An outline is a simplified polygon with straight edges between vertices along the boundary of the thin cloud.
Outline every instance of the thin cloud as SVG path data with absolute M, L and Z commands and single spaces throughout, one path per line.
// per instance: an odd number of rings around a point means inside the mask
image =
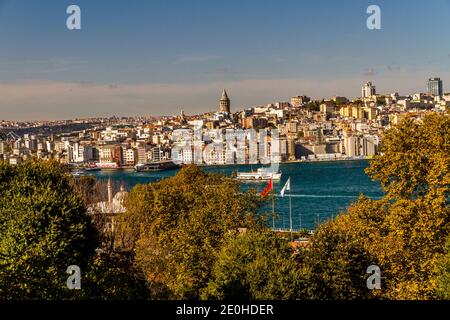
M 236 70 L 230 67 L 224 67 L 220 68 L 217 68 L 211 71 L 206 71 L 205 74 L 210 75 L 219 75 L 217 76 L 232 75 L 237 74 Z
M 223 57 L 222 56 L 213 54 L 193 54 L 191 55 L 187 55 L 176 58 L 178 59 L 174 62 L 177 63 L 196 63 L 212 61 L 219 60 Z
M 36 114 L 42 119 L 59 119 L 113 115 L 157 115 L 178 114 L 181 108 L 190 114 L 196 114 L 217 110 L 222 88 L 226 88 L 232 101 L 232 111 L 241 110 L 246 106 L 262 105 L 280 101 L 289 101 L 292 96 L 305 94 L 315 99 L 327 98 L 336 95 L 352 98 L 358 96 L 361 86 L 366 80 L 362 74 L 328 81 L 321 79 L 299 78 L 224 80 L 207 81 L 196 83 L 158 83 L 136 84 L 114 83 L 68 82 L 48 81 L 0 82 L 0 109 L 2 118 L 14 120 L 36 120 Z M 423 79 L 429 79 L 429 71 L 408 72 L 403 70 L 396 72 L 385 72 L 382 79 L 373 79 L 379 91 L 397 92 L 407 94 L 417 92 L 423 89 Z
M 367 68 L 369 69 L 365 70 L 364 75 L 367 76 L 372 76 L 376 74 L 375 70 L 373 69 L 375 68 Z
M 50 58 L 45 60 L 34 60 L 14 61 L 0 62 L 0 70 L 7 71 L 12 71 L 16 74 L 23 74 L 27 75 L 34 74 L 49 74 L 54 73 L 65 72 L 73 70 L 78 68 L 87 62 L 75 59 Z

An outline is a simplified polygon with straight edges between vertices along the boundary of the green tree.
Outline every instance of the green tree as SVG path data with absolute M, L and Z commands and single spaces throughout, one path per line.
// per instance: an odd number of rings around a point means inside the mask
M 87 269 L 88 263 L 94 252 L 96 241 L 96 234 L 80 198 L 73 192 L 66 169 L 62 166 L 52 162 L 28 161 L 16 166 L 10 166 L 4 162 L 0 163 L 0 298 L 6 299 L 61 299 L 78 297 L 81 293 L 68 290 L 66 286 L 67 275 L 66 270 L 71 265 L 77 265 L 81 268 L 82 272 Z
M 140 267 L 150 285 L 151 297 L 167 297 L 166 292 L 160 292 L 161 287 L 169 289 L 173 298 L 194 299 L 199 297 L 199 292 L 207 284 L 217 253 L 224 242 L 226 234 L 240 228 L 249 228 L 261 224 L 255 214 L 258 208 L 258 202 L 255 192 L 241 192 L 237 182 L 224 176 L 215 174 L 207 174 L 196 166 L 192 165 L 184 168 L 174 177 L 156 183 L 135 186 L 125 201 L 126 212 L 118 218 L 116 241 L 116 247 L 136 252 L 136 264 Z
M 242 234 L 238 233 L 228 235 L 226 243 L 222 248 L 214 265 L 212 278 L 202 293 L 202 299 L 242 299 L 265 300 L 295 299 L 304 282 L 294 256 L 294 250 L 289 246 L 287 241 L 281 238 L 266 228 L 251 230 Z
M 149 298 L 149 292 L 147 287 L 147 283 L 143 274 L 136 266 L 134 262 L 134 258 L 130 252 L 120 252 L 114 251 L 112 252 L 106 252 L 95 257 L 91 262 L 85 276 L 83 278 L 84 298 L 100 300 L 141 300 Z
M 377 105 L 381 105 L 384 106 L 386 105 L 386 101 L 385 97 L 377 97 L 377 100 L 376 98 Z
M 307 104 L 307 108 L 311 111 L 320 111 L 320 102 L 318 101 L 312 101 Z

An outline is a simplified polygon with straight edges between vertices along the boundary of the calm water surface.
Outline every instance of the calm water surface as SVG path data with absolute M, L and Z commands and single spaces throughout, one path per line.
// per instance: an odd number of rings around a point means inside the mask
M 274 188 L 278 195 L 288 178 L 291 176 L 293 224 L 294 228 L 301 228 L 314 229 L 317 223 L 335 216 L 358 198 L 361 193 L 375 199 L 380 198 L 383 194 L 377 182 L 372 182 L 363 170 L 369 165 L 365 160 L 353 161 L 318 162 L 281 164 L 280 169 L 283 174 L 280 182 L 274 184 Z M 99 179 L 106 179 L 111 178 L 123 184 L 129 189 L 139 183 L 150 183 L 176 174 L 177 170 L 152 173 L 138 173 L 131 170 L 104 170 L 93 174 Z M 275 210 L 277 217 L 274 225 L 278 228 L 289 228 L 289 196 L 283 197 L 277 196 L 275 203 Z M 237 165 L 235 166 L 224 166 L 204 167 L 205 172 L 216 172 L 231 175 L 235 172 L 255 170 L 259 166 Z M 242 189 L 255 188 L 260 192 L 267 183 L 249 182 L 242 185 Z M 269 200 L 267 206 L 261 212 L 272 212 L 272 205 Z

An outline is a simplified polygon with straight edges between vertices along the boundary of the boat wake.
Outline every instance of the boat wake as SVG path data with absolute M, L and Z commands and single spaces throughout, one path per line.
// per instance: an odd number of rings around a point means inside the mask
M 341 198 L 356 199 L 360 196 L 358 195 L 317 195 L 299 194 L 292 194 L 291 197 L 296 198 Z M 277 195 L 277 197 L 281 197 L 281 195 Z M 285 195 L 285 197 L 288 197 L 290 195 Z M 371 198 L 373 198 L 372 196 Z

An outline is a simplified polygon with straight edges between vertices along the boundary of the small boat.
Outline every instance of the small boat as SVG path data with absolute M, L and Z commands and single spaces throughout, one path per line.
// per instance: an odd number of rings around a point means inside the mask
M 86 172 L 90 172 L 101 171 L 101 168 L 97 167 L 87 167 L 84 169 Z
M 84 175 L 84 171 L 82 170 L 74 170 L 76 171 L 72 171 L 71 174 L 73 177 L 79 177 L 83 175 Z
M 252 181 L 267 181 L 272 179 L 273 180 L 277 181 L 281 179 L 282 173 L 280 172 L 274 172 L 270 171 L 266 168 L 260 168 L 255 172 L 243 172 L 237 173 L 237 177 L 235 177 L 239 180 Z

